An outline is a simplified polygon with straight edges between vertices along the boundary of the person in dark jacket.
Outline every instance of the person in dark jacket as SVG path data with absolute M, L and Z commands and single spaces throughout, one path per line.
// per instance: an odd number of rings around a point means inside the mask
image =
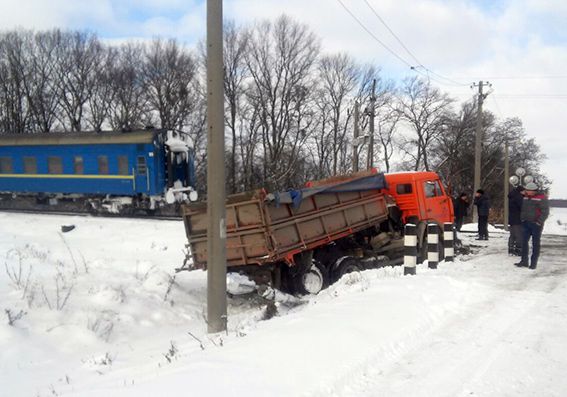
M 461 193 L 459 197 L 455 201 L 454 206 L 456 231 L 460 231 L 463 224 L 465 218 L 468 214 L 468 210 L 470 203 L 467 193 Z
M 549 214 L 549 206 L 548 201 L 545 195 L 538 191 L 538 186 L 532 182 L 525 185 L 525 193 L 522 204 L 521 214 L 521 218 L 523 230 L 522 253 L 522 257 L 521 262 L 514 264 L 519 267 L 528 267 L 535 270 L 537 267 L 540 249 L 540 239 L 544 224 Z M 529 243 L 530 237 L 532 240 L 532 248 L 531 261 L 528 265 L 529 247 Z
M 523 236 L 523 231 L 521 219 L 521 209 L 522 207 L 524 187 L 518 186 L 508 194 L 509 214 L 509 225 L 510 235 L 508 243 L 509 253 L 511 255 L 521 256 L 521 251 Z
M 475 194 L 474 203 L 477 207 L 478 215 L 478 236 L 477 240 L 488 240 L 488 219 L 490 207 L 490 202 L 488 198 L 485 194 L 484 190 L 478 189 Z

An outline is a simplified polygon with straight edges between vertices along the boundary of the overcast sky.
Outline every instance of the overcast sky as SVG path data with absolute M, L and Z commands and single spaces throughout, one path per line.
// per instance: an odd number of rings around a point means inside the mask
M 441 88 L 463 102 L 474 95 L 468 84 L 480 79 L 491 81 L 494 90 L 485 103 L 487 108 L 501 117 L 520 116 L 529 136 L 535 137 L 548 158 L 542 168 L 553 180 L 551 198 L 567 198 L 567 140 L 564 133 L 567 125 L 567 0 L 367 0 L 419 61 L 432 71 L 463 85 L 457 86 L 435 75 L 431 76 Z M 132 38 L 173 37 L 191 45 L 205 36 L 205 0 L 0 0 L 0 30 L 21 27 L 39 30 L 54 27 L 92 30 L 104 39 L 117 42 Z M 364 62 L 373 62 L 382 66 L 385 78 L 399 79 L 413 73 L 406 64 L 384 49 L 347 13 L 338 0 L 225 0 L 225 17 L 241 22 L 274 17 L 285 13 L 308 25 L 321 37 L 323 50 L 328 52 L 343 51 Z M 342 0 L 346 7 L 376 36 L 410 64 L 416 63 L 388 32 L 364 0 Z

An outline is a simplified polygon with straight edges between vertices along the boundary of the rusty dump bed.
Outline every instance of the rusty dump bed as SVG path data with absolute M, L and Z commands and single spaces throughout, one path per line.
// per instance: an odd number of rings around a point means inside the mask
M 298 253 L 312 249 L 378 224 L 387 218 L 388 212 L 385 196 L 379 188 L 374 189 L 350 191 L 333 191 L 333 187 L 346 184 L 343 182 L 329 187 L 311 189 L 302 199 L 293 203 L 285 203 L 261 190 L 229 196 L 226 206 L 227 250 L 227 266 L 260 265 L 283 261 L 293 265 L 293 256 Z M 182 206 L 182 213 L 193 261 L 193 267 L 202 268 L 206 266 L 207 256 L 207 229 L 206 202 Z

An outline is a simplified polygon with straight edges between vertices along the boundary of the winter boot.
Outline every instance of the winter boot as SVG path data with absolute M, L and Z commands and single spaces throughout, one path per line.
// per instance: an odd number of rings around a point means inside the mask
M 532 261 L 529 267 L 529 269 L 535 270 L 537 267 L 537 261 Z
M 520 261 L 520 262 L 513 264 L 517 267 L 528 267 L 528 263 L 524 261 Z

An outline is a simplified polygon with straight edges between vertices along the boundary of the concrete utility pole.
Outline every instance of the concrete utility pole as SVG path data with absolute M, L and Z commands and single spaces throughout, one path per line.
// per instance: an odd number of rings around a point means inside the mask
M 509 228 L 508 226 L 509 222 L 509 200 L 508 202 L 509 186 L 510 182 L 509 181 L 510 177 L 509 172 L 509 152 L 508 141 L 506 138 L 505 143 L 505 153 L 504 176 L 504 222 L 504 228 L 507 232 Z
M 370 99 L 370 109 L 369 116 L 370 114 L 369 131 L 370 136 L 369 139 L 369 143 L 367 157 L 367 169 L 371 169 L 373 166 L 374 139 L 375 127 L 375 106 L 376 100 L 375 91 L 376 81 L 374 78 L 372 86 L 372 93 Z
M 353 142 L 354 140 L 353 147 L 353 172 L 358 172 L 359 160 L 358 155 L 359 137 L 360 133 L 359 126 L 359 120 L 360 104 L 356 100 L 354 107 L 354 137 Z
M 222 0 L 207 0 L 207 121 L 208 125 L 207 172 L 207 213 L 208 217 L 207 256 L 207 317 L 209 334 L 227 330 L 226 266 L 226 245 L 225 202 L 226 198 L 224 152 L 225 147 L 224 136 L 224 102 L 223 71 L 223 25 Z
M 477 121 L 475 141 L 475 157 L 474 178 L 473 195 L 477 190 L 481 188 L 481 156 L 483 135 L 482 132 L 483 125 L 482 124 L 482 108 L 484 100 L 488 94 L 483 93 L 483 88 L 485 84 L 490 86 L 489 82 L 478 81 L 480 83 L 473 83 L 472 87 L 478 86 L 479 90 L 478 96 L 477 117 Z M 478 215 L 476 206 L 473 206 L 473 222 L 478 222 Z

